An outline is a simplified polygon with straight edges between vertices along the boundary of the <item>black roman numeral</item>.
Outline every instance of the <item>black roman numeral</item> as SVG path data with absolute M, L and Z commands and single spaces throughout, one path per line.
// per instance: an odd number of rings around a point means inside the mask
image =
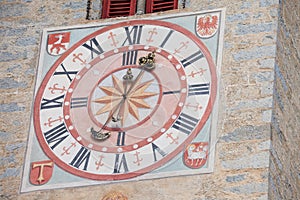
M 209 93 L 210 87 L 210 83 L 202 83 L 204 84 L 199 84 L 189 85 L 189 87 L 188 96 L 197 95 L 208 95 Z
M 91 154 L 90 150 L 86 149 L 85 147 L 81 147 L 81 148 L 73 159 L 70 164 L 71 165 L 77 168 L 81 167 L 81 166 L 84 162 L 83 170 L 87 170 L 88 165 L 90 156 Z
M 190 134 L 191 132 L 195 127 L 198 122 L 199 121 L 195 118 L 183 113 L 182 112 L 176 121 L 173 125 L 172 127 L 186 134 Z
M 56 97 L 52 99 L 49 99 L 43 98 L 41 104 L 41 109 L 49 109 L 58 107 L 62 107 L 63 101 L 59 101 L 59 100 L 63 100 L 64 96 L 64 93 L 63 95 Z
M 186 67 L 191 64 L 204 57 L 203 53 L 199 50 L 200 51 L 198 51 L 195 53 L 184 59 L 180 61 L 184 67 Z
M 63 71 L 57 72 L 59 71 L 55 71 L 54 74 L 55 75 L 66 75 L 70 82 L 73 80 L 70 75 L 73 74 L 71 75 L 76 75 L 78 71 L 67 71 L 63 64 L 63 62 L 60 66 L 62 67 Z
M 163 95 L 167 95 L 172 94 L 180 93 L 180 90 L 177 90 L 173 91 L 167 91 L 163 92 Z
M 126 159 L 125 154 L 116 154 L 115 162 L 114 166 L 114 170 L 113 173 L 120 173 L 121 171 L 121 167 L 123 168 L 123 172 L 126 173 L 129 171 Z
M 98 55 L 104 52 L 98 41 L 97 42 L 96 38 L 94 38 L 90 40 L 89 43 L 91 44 L 84 43 L 86 44 L 81 45 L 84 47 L 90 50 L 91 52 L 91 56 L 92 60 L 94 57 L 94 53 Z M 94 48 L 95 47 L 97 48 Z
M 69 132 L 68 132 L 64 123 L 59 124 L 59 125 L 44 133 L 45 138 L 48 144 L 50 145 L 51 149 L 53 149 L 69 136 Z
M 123 132 L 118 132 L 117 142 L 117 146 L 124 146 L 125 144 L 125 134 L 127 133 Z
M 130 31 L 129 28 L 130 27 L 125 27 L 125 30 L 127 37 L 123 43 L 122 46 L 124 46 L 126 44 L 127 40 L 129 45 L 136 44 L 140 44 L 141 35 L 143 26 L 141 25 L 138 26 L 133 26 Z
M 132 51 L 124 52 L 123 55 L 122 64 L 123 66 L 128 65 L 135 65 L 137 60 L 137 55 L 138 51 L 136 50 L 137 51 Z
M 164 39 L 160 46 L 162 49 L 164 47 L 166 43 L 169 39 L 172 34 L 173 34 L 174 30 L 170 30 L 166 37 Z
M 152 148 L 154 159 L 154 161 L 157 161 L 157 157 L 156 153 L 158 153 L 163 157 L 166 155 L 168 155 L 156 145 L 153 143 L 152 144 Z
M 116 154 L 114 168 L 114 172 L 112 173 L 120 173 L 121 169 L 121 167 L 123 168 L 123 172 L 125 173 L 129 171 L 128 168 L 127 162 L 126 159 L 125 154 Z M 125 144 L 125 134 L 127 133 L 123 132 L 118 132 L 117 142 L 117 146 L 124 146 Z
M 53 149 L 63 141 L 69 136 L 69 133 L 64 123 L 59 124 L 59 125 L 44 133 L 45 138 L 48 144 L 50 145 L 51 149 Z
M 75 97 L 77 98 L 72 98 L 71 101 L 71 108 L 74 108 L 87 107 L 88 97 Z

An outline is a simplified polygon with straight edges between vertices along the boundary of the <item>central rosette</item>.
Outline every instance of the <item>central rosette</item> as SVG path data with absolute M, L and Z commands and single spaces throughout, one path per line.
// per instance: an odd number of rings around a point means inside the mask
M 123 128 L 134 125 L 137 125 L 151 115 L 154 108 L 158 103 L 160 91 L 159 85 L 155 75 L 142 69 L 134 68 L 125 68 L 111 74 L 99 83 L 94 92 L 91 104 L 92 106 L 93 114 L 96 120 L 102 124 L 102 128 L 106 129 L 109 128 Z

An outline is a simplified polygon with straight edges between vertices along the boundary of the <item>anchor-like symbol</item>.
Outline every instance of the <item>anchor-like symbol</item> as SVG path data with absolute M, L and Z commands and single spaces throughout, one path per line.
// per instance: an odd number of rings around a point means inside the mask
M 178 144 L 178 141 L 179 137 L 178 136 L 174 137 L 173 138 L 173 133 L 167 133 L 167 138 L 170 138 L 171 139 L 170 144 L 174 144 L 172 143 Z
M 142 160 L 143 160 L 143 158 L 139 158 L 140 151 L 139 153 L 137 150 L 135 154 L 134 154 L 136 158 L 136 162 L 135 160 L 133 163 L 138 165 L 139 166 L 140 165 Z
M 80 57 L 84 54 L 80 53 L 76 54 L 74 53 L 73 55 L 74 57 L 72 61 L 75 62 L 77 61 L 75 60 L 79 60 L 81 65 L 86 65 L 86 60 L 85 60 Z
M 59 116 L 60 117 L 56 119 L 52 119 L 52 117 L 50 117 L 48 118 L 48 122 L 46 122 L 45 121 L 44 126 L 52 127 L 52 123 L 59 121 L 60 123 L 63 119 L 63 117 Z
M 116 47 L 118 43 L 118 42 L 115 38 L 116 34 L 113 34 L 113 32 L 110 32 L 108 38 L 109 39 L 113 40 L 112 41 L 111 46 L 112 46 Z
M 183 42 L 179 43 L 182 45 L 180 46 L 176 49 L 175 49 L 173 54 L 180 53 L 183 48 L 186 49 L 188 45 L 189 41 L 185 41 L 187 42 Z
M 153 42 L 153 38 L 152 40 L 154 34 L 155 36 L 157 33 L 156 29 L 157 30 L 156 28 L 153 28 L 153 30 L 147 32 L 150 34 L 150 35 L 148 39 L 145 40 L 149 43 Z
M 192 71 L 188 76 L 192 77 L 192 78 L 196 77 L 194 76 L 198 74 L 201 76 L 203 75 L 205 71 L 208 71 L 205 69 L 201 68 L 200 70 L 196 72 Z
M 196 105 L 191 105 L 191 103 L 189 103 L 184 106 L 187 107 L 189 109 L 190 108 L 194 108 L 194 111 L 197 111 L 202 109 L 203 107 L 198 103 L 194 104 Z
M 100 167 L 104 165 L 104 162 L 103 164 L 102 159 L 105 157 L 102 155 L 99 156 L 99 161 L 96 161 L 95 163 L 96 167 L 97 165 L 96 170 L 99 170 Z
M 61 88 L 58 87 L 58 83 L 55 83 L 53 86 L 48 88 L 52 94 L 55 94 L 55 91 L 60 91 L 60 94 L 64 93 L 66 90 L 64 86 Z
M 63 149 L 63 153 L 60 155 L 62 156 L 66 154 L 67 155 L 71 154 L 70 153 L 70 149 L 73 147 L 76 147 L 76 143 L 74 142 L 75 143 L 70 143 L 72 144 L 68 147 L 64 146 Z

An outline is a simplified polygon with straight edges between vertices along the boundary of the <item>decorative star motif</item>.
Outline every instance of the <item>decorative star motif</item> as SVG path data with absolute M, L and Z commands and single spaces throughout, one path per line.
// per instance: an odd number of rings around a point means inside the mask
M 107 86 L 98 86 L 107 96 L 102 97 L 94 100 L 95 103 L 106 104 L 96 112 L 96 116 L 110 111 L 109 116 L 117 118 L 121 121 L 121 123 L 123 126 L 129 114 L 139 121 L 140 119 L 138 109 L 142 108 L 145 109 L 149 109 L 152 107 L 146 103 L 144 99 L 157 95 L 157 93 L 149 92 L 144 91 L 152 84 L 153 80 L 150 80 L 145 82 L 141 82 L 142 76 L 143 76 L 143 72 L 133 81 L 128 81 L 124 80 L 124 81 L 119 80 L 116 76 L 112 75 L 113 87 Z

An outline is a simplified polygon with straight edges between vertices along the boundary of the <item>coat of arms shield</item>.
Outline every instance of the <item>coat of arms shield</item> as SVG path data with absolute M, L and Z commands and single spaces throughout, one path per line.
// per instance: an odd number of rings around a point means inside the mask
M 47 49 L 47 50 L 49 54 L 54 56 L 63 54 L 68 48 L 70 41 L 70 32 L 60 32 L 62 33 L 49 34 L 48 38 Z

